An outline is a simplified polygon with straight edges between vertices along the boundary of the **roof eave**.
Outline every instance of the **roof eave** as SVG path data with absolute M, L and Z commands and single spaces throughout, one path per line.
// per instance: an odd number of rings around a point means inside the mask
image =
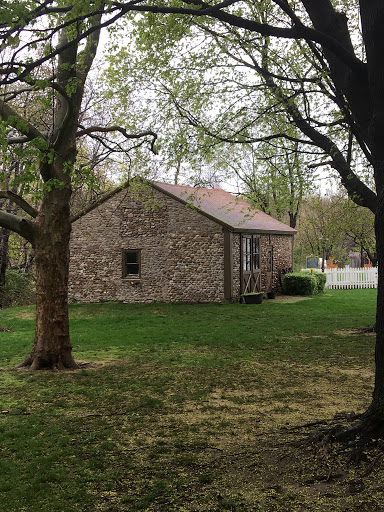
M 256 234 L 267 234 L 282 235 L 293 236 L 297 234 L 297 230 L 292 229 L 292 231 L 280 230 L 276 230 L 254 229 L 244 228 L 238 227 L 234 227 L 236 228 L 232 228 L 232 231 L 237 233 Z

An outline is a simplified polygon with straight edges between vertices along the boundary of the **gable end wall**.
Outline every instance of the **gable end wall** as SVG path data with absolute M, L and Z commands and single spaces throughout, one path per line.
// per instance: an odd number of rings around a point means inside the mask
M 144 206 L 143 201 L 137 199 L 130 190 L 124 190 L 73 223 L 72 231 L 69 294 L 70 300 L 82 302 L 116 301 L 131 302 L 147 302 L 156 301 L 173 302 L 177 301 L 190 302 L 222 302 L 224 298 L 224 233 L 220 225 L 160 192 L 153 189 L 153 199 L 146 198 L 148 208 L 154 207 L 154 211 L 149 211 Z M 141 249 L 141 279 L 122 278 L 122 249 Z

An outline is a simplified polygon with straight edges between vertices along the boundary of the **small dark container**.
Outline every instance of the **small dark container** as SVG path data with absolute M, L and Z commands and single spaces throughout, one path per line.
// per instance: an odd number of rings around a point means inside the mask
M 245 304 L 261 304 L 263 301 L 263 293 L 259 293 L 255 294 L 243 295 L 243 299 Z

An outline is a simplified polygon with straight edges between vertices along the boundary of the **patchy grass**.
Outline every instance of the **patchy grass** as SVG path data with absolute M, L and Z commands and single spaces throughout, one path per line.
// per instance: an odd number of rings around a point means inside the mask
M 262 305 L 100 304 L 71 306 L 72 341 L 77 360 L 95 363 L 76 372 L 47 372 L 33 373 L 13 370 L 13 366 L 25 357 L 33 340 L 34 308 L 14 308 L 0 312 L 0 345 L 0 377 L 1 399 L 0 430 L 0 501 L 8 512 L 75 511 L 130 512 L 207 511 L 309 512 L 344 511 L 375 512 L 384 510 L 384 467 L 381 453 L 371 453 L 368 460 L 357 468 L 347 464 L 347 454 L 298 443 L 318 426 L 348 420 L 346 411 L 363 411 L 369 403 L 373 380 L 374 336 L 359 333 L 356 329 L 374 324 L 375 290 L 333 291 L 302 302 L 266 301 Z

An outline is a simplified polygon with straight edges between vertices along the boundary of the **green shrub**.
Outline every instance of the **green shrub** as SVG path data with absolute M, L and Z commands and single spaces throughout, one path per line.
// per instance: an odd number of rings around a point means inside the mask
M 325 273 L 321 272 L 315 272 L 311 275 L 314 275 L 317 280 L 317 289 L 318 287 L 317 293 L 323 293 L 325 289 L 325 286 L 327 278 Z
M 320 279 L 316 276 L 317 272 L 315 273 L 303 272 L 296 272 L 284 275 L 284 284 L 283 288 L 285 293 L 291 295 L 313 295 L 319 293 L 319 283 L 322 283 L 321 278 Z M 325 282 L 321 286 L 325 287 Z
M 2 296 L 2 301 L 3 307 L 7 307 L 21 305 L 28 305 L 35 302 L 35 286 L 33 281 L 29 275 L 20 273 L 15 270 L 6 270 L 6 280 L 5 287 L 0 292 Z

